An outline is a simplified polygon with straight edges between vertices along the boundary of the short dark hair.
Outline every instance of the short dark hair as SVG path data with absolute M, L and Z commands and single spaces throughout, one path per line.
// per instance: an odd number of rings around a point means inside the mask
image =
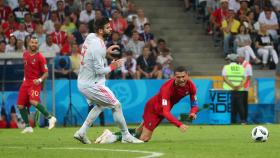
M 45 4 L 44 2 L 42 6 L 45 7 L 49 7 L 49 4 L 45 2 Z
M 150 23 L 146 23 L 145 22 L 144 27 L 147 26 L 151 26 L 151 24 Z
M 101 18 L 103 19 L 96 20 L 95 24 L 94 22 L 95 27 L 93 28 L 95 28 L 95 32 L 97 33 L 99 29 L 104 29 L 104 26 L 109 23 L 109 19 L 107 18 Z
M 271 12 L 272 10 L 272 8 L 268 6 L 265 6 L 264 9 L 265 12 Z
M 7 44 L 5 40 L 1 40 L 0 43 L 1 45 L 2 43 L 6 45 Z
M 31 36 L 30 39 L 37 40 L 39 39 L 35 36 Z
M 158 39 L 157 43 L 161 43 L 161 42 L 165 43 L 167 42 L 163 39 L 162 38 Z
M 182 66 L 178 66 L 175 70 L 175 72 L 184 72 L 188 73 L 188 69 L 187 71 L 186 67 Z
M 127 56 L 132 56 L 133 54 L 134 53 L 130 50 L 126 51 L 126 53 Z

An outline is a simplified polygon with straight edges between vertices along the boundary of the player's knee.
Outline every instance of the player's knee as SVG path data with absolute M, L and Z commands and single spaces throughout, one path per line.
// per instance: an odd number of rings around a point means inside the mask
M 22 105 L 17 105 L 18 109 L 23 109 L 25 107 Z
M 113 104 L 113 108 L 116 110 L 122 109 L 121 108 L 121 104 L 119 102 L 115 102 L 117 103 Z
M 140 140 L 145 141 L 143 142 L 148 142 L 151 138 L 151 136 L 145 135 L 141 135 Z
M 38 102 L 39 101 L 31 100 L 29 101 L 31 105 L 37 106 Z

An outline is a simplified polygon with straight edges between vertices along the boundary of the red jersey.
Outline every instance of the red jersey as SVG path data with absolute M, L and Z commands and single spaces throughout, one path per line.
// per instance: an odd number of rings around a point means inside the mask
M 6 37 L 6 38 L 10 38 L 10 34 L 17 30 L 18 28 L 18 23 L 14 22 L 12 23 L 14 24 L 11 24 L 7 21 L 3 23 L 2 22 L 2 26 L 3 30 L 6 30 L 4 33 Z
M 67 34 L 63 31 L 58 31 L 60 32 L 55 32 L 51 33 L 52 38 L 53 42 L 54 43 L 58 45 L 60 47 L 64 44 L 66 43 L 67 38 Z
M 8 17 L 10 14 L 11 12 L 12 14 L 12 12 L 11 8 L 7 6 L 4 6 L 0 8 L 0 17 L 2 20 L 3 21 L 7 21 Z
M 190 94 L 191 106 L 192 104 L 191 113 L 196 113 L 198 110 L 196 95 L 196 87 L 192 81 L 190 80 L 187 81 L 184 87 L 176 86 L 175 83 L 175 79 L 170 79 L 161 86 L 159 93 L 152 97 L 150 101 L 153 101 L 153 112 L 157 114 L 161 115 L 167 119 L 169 121 L 174 124 L 178 127 L 182 125 L 182 123 L 175 118 L 170 112 L 174 105 L 179 102 L 182 98 Z
M 45 57 L 40 53 L 32 54 L 27 51 L 23 53 L 24 67 L 24 77 L 25 81 L 32 81 L 41 77 L 42 73 L 47 72 L 48 72 L 48 70 Z
M 216 21 L 221 27 L 222 24 L 222 20 L 223 22 L 224 18 L 225 20 L 228 14 L 228 10 L 221 11 L 223 10 L 220 8 L 216 9 L 212 14 L 212 16 L 216 17 Z
M 42 0 L 24 0 L 25 2 L 25 3 L 32 14 L 35 13 L 41 13 L 42 11 Z

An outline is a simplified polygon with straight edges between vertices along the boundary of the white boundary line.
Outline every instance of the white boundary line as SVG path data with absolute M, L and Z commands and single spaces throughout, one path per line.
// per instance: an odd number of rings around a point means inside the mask
M 150 154 L 146 156 L 136 157 L 139 158 L 152 158 L 159 157 L 163 155 L 164 155 L 164 153 L 148 151 L 136 150 L 130 150 L 118 149 L 114 149 L 98 148 L 87 148 L 71 147 L 59 147 L 55 148 L 49 147 L 43 147 L 39 149 L 50 150 L 79 150 L 96 151 L 106 151 L 123 152 L 135 153 Z M 3 148 L 18 149 L 25 149 L 25 147 L 5 147 Z

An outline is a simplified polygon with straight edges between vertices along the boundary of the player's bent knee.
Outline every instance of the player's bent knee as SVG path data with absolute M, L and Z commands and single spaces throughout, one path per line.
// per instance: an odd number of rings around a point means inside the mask
M 145 135 L 141 135 L 140 140 L 145 141 L 143 142 L 148 142 L 151 138 L 151 136 Z
M 17 105 L 18 109 L 23 109 L 25 107 L 22 105 Z
M 31 100 L 29 101 L 31 105 L 37 106 L 38 102 L 39 101 Z
M 117 103 L 113 104 L 113 108 L 116 110 L 121 109 L 121 105 L 118 101 Z

